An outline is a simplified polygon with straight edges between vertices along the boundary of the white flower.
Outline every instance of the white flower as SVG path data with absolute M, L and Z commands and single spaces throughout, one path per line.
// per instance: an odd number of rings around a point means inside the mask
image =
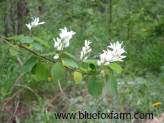
M 126 52 L 125 51 L 123 47 L 122 49 L 122 43 L 119 43 L 118 41 L 115 43 L 110 43 L 110 45 L 109 45 L 107 50 L 105 52 L 105 49 L 101 55 L 100 53 L 100 60 L 97 61 L 98 65 L 105 64 L 103 65 L 107 65 L 111 63 L 112 62 L 119 61 L 123 61 L 123 59 L 127 56 L 125 56 L 122 54 Z
M 126 52 L 125 51 L 123 47 L 122 49 L 122 41 L 120 44 L 118 41 L 115 43 L 110 43 L 110 45 L 108 47 L 112 49 L 112 60 L 115 61 L 123 61 L 123 58 L 127 57 L 122 55 L 122 54 Z
M 59 57 L 59 54 L 57 54 L 53 57 L 56 61 Z
M 100 60 L 97 61 L 98 65 L 104 64 L 105 65 L 109 64 L 112 60 L 112 54 L 111 56 L 112 52 L 112 50 L 111 52 L 108 48 L 106 51 L 104 49 L 103 52 L 104 53 L 100 54 Z
M 31 29 L 32 28 L 30 23 L 25 25 L 27 26 L 27 27 L 30 31 Z
M 29 30 L 30 30 L 34 27 L 38 27 L 36 26 L 46 23 L 44 22 L 39 22 L 39 17 L 32 17 L 32 22 L 27 24 L 26 25 Z
M 63 50 L 64 47 L 61 39 L 59 38 L 53 39 L 54 41 L 54 48 L 57 48 L 55 49 L 59 51 Z
M 62 39 L 66 42 L 64 42 L 66 45 L 67 48 L 69 45 L 69 41 L 75 33 L 76 32 L 71 31 L 67 31 L 67 28 L 65 27 L 62 29 L 59 30 L 61 31 L 59 35 L 61 39 Z
M 87 59 L 89 54 L 92 50 L 90 46 L 91 42 L 87 40 L 85 40 L 85 42 L 84 46 L 83 46 L 81 51 L 80 58 L 82 60 L 86 60 Z
M 63 29 L 60 29 L 61 33 L 60 31 L 59 37 L 55 38 L 57 39 L 53 39 L 54 41 L 54 48 L 59 51 L 63 50 L 64 48 L 69 47 L 70 41 L 75 33 L 76 32 L 70 31 L 69 32 L 65 26 Z

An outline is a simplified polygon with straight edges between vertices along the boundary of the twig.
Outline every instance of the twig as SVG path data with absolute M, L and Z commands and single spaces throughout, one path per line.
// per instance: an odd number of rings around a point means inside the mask
M 54 96 L 49 102 L 51 104 L 63 93 L 60 92 Z M 63 91 L 67 89 L 69 87 L 65 87 L 63 90 Z
M 36 97 L 40 97 L 33 89 L 28 86 L 19 84 L 17 84 L 14 86 L 21 87 L 22 87 L 32 92 Z
M 23 63 L 19 56 L 16 57 L 18 62 L 20 65 L 21 67 L 23 64 Z
M 17 103 L 14 111 L 10 118 L 7 120 L 7 123 L 11 120 L 11 121 L 14 120 L 17 110 L 19 106 L 19 100 Z
M 6 105 L 15 97 L 23 90 L 18 90 L 18 91 L 14 93 L 11 97 L 9 97 L 4 100 L 3 100 L 2 104 L 4 101 L 4 105 L 3 103 L 1 110 L 2 112 L 4 110 Z
M 69 101 L 69 99 L 65 94 L 62 88 L 59 80 L 58 79 L 58 84 L 59 88 L 65 99 Z
M 54 61 L 46 57 L 41 55 L 30 49 L 25 46 L 21 45 L 18 45 L 19 47 L 26 50 L 27 51 L 28 51 L 34 55 L 40 58 L 52 63 L 56 63 L 58 61 Z
M 55 61 L 44 56 L 39 54 L 36 52 L 21 44 L 15 44 L 15 45 L 9 42 L 11 41 L 5 37 L 1 36 L 0 35 L 0 39 L 1 39 L 6 43 L 12 47 L 15 48 L 20 48 L 25 50 L 29 52 L 39 58 L 47 61 L 51 63 L 55 63 L 59 61 L 57 60 Z M 74 71 L 74 69 L 69 67 L 65 67 L 67 66 L 64 67 L 71 71 Z M 80 71 L 79 69 L 78 71 Z
M 13 118 L 15 116 L 20 103 L 18 99 L 18 101 L 16 105 L 15 110 L 13 114 Z
M 0 40 L 1 39 L 11 46 L 15 48 L 17 48 L 18 47 L 27 51 L 38 57 L 43 59 L 52 63 L 56 63 L 58 61 L 53 61 L 53 60 L 43 56 L 34 51 L 23 45 L 19 44 L 15 45 L 9 42 L 11 41 L 7 38 L 2 36 L 0 36 Z

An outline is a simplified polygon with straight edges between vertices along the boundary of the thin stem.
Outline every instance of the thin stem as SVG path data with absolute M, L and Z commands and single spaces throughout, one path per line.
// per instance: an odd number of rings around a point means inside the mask
M 28 48 L 28 47 L 25 46 L 21 44 L 14 44 L 10 42 L 11 40 L 3 36 L 0 36 L 0 40 L 1 38 L 2 40 L 3 41 L 12 47 L 17 49 L 18 48 L 24 49 L 25 50 L 29 52 L 39 58 L 49 62 L 52 63 L 56 63 L 60 60 L 53 61 L 55 60 L 48 58 L 43 55 L 39 54 L 33 50 Z M 66 68 L 71 71 L 76 71 L 74 70 L 81 72 L 85 74 L 84 72 L 79 69 L 79 70 L 68 67 L 65 66 L 65 68 Z
M 39 100 L 40 96 L 41 95 L 38 95 L 33 89 L 28 86 L 19 84 L 15 84 L 15 87 L 21 87 L 28 90 L 34 94 Z
M 65 99 L 69 101 L 69 99 L 64 92 L 62 88 L 59 80 L 58 79 L 58 83 L 59 89 L 64 97 Z
M 0 36 L 0 40 L 1 39 L 6 43 L 10 45 L 11 47 L 16 48 L 18 47 L 27 51 L 40 58 L 43 59 L 52 63 L 56 63 L 58 61 L 53 61 L 53 60 L 41 55 L 34 51 L 23 45 L 19 44 L 15 45 L 11 43 L 10 44 L 10 40 L 4 37 Z
M 42 59 L 43 59 L 52 63 L 56 63 L 58 61 L 54 61 L 46 57 L 41 55 L 30 49 L 25 46 L 21 45 L 18 45 L 18 47 L 19 47 L 26 50 L 27 51 L 28 51 L 34 55 Z

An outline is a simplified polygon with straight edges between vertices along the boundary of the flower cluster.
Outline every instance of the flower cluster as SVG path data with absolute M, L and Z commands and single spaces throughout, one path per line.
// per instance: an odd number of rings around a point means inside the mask
M 71 31 L 68 31 L 66 27 L 62 28 L 64 29 L 60 29 L 60 33 L 58 38 L 57 36 L 56 40 L 54 37 L 53 41 L 54 39 L 54 48 L 58 51 L 60 51 L 65 50 L 63 49 L 69 47 L 70 43 L 71 38 L 72 40 L 73 35 L 75 35 L 75 32 Z M 55 60 L 59 58 L 59 54 L 57 54 L 53 57 Z
M 39 22 L 39 17 L 32 17 L 32 22 L 27 24 L 26 25 L 29 30 L 30 30 L 34 27 L 38 27 L 36 26 L 46 23 L 44 22 Z
M 110 44 L 107 49 L 108 50 L 103 50 L 103 53 L 99 55 L 100 59 L 97 61 L 98 65 L 107 65 L 111 63 L 112 62 L 119 61 L 123 61 L 123 60 L 126 56 L 123 55 L 123 53 L 125 53 L 124 47 L 123 49 L 122 44 L 117 41 L 116 43 L 110 43 Z M 60 32 L 59 37 L 53 39 L 54 41 L 54 48 L 58 51 L 63 51 L 65 47 L 66 48 L 69 47 L 70 43 L 70 41 L 75 33 L 74 31 L 68 31 L 66 27 L 65 27 L 61 29 L 60 28 Z M 86 39 L 83 47 L 80 53 L 80 58 L 82 61 L 87 59 L 89 55 L 92 50 L 90 46 L 91 42 L 87 40 Z M 30 30 L 34 27 L 36 27 L 45 23 L 46 22 L 39 22 L 39 17 L 32 17 L 32 22 L 28 24 L 26 24 L 27 28 Z M 55 60 L 59 58 L 59 54 L 57 54 L 53 57 Z
M 84 46 L 83 46 L 81 51 L 80 58 L 82 60 L 86 60 L 87 59 L 89 54 L 92 50 L 90 46 L 91 42 L 87 40 L 85 40 L 85 42 Z
M 102 54 L 100 54 L 100 59 L 97 61 L 98 65 L 103 65 L 101 64 L 106 65 L 107 65 L 111 63 L 112 62 L 119 61 L 123 61 L 123 59 L 127 56 L 125 56 L 122 54 L 126 52 L 125 51 L 123 47 L 122 48 L 122 43 L 119 43 L 118 41 L 115 43 L 110 43 L 110 45 L 109 45 L 107 50 L 104 50 Z
M 70 41 L 72 37 L 75 33 L 76 32 L 70 31 L 69 32 L 65 26 L 63 29 L 60 29 L 61 33 L 60 31 L 59 37 L 55 38 L 57 39 L 53 39 L 54 41 L 54 48 L 58 51 L 62 51 L 63 49 L 68 47 L 70 43 Z

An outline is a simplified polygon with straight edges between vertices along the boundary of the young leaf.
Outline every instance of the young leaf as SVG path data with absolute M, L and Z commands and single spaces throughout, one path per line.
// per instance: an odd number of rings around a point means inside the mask
M 63 65 L 64 64 L 57 62 L 59 63 L 54 64 L 51 70 L 51 75 L 54 80 L 59 81 L 57 80 L 62 81 L 63 81 L 65 77 L 65 69 Z
M 44 80 L 48 80 L 49 75 L 50 75 L 48 67 L 48 65 L 47 64 L 39 63 L 38 63 L 33 67 L 32 72 L 32 76 L 35 80 L 40 81 Z
M 74 68 L 78 68 L 78 66 L 76 62 L 71 59 L 65 58 L 61 60 L 63 61 L 62 62 L 64 66 Z
M 123 69 L 122 68 L 119 64 L 115 63 L 111 63 L 110 65 L 109 63 L 109 67 L 115 72 L 118 73 L 118 74 L 122 72 Z
M 39 60 L 35 57 L 33 56 L 29 58 L 24 64 L 23 69 L 25 73 L 30 72 L 35 65 L 38 61 Z
M 102 93 L 103 86 L 103 82 L 97 79 L 99 78 L 95 77 L 91 77 L 93 78 L 89 79 L 88 84 L 88 91 L 91 95 L 96 97 L 101 95 Z
M 75 71 L 73 74 L 73 77 L 76 84 L 79 84 L 82 80 L 82 74 L 79 72 Z

